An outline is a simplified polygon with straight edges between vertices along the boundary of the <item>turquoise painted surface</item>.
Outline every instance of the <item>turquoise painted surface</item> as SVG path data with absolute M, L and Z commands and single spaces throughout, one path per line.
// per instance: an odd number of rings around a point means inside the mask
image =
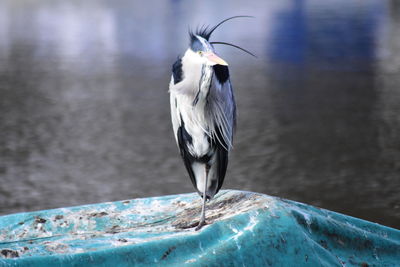
M 400 266 L 400 231 L 373 223 L 299 203 L 255 193 L 239 191 L 222 191 L 208 206 L 207 216 L 209 224 L 196 232 L 193 227 L 198 219 L 200 211 L 200 199 L 197 194 L 188 194 L 139 199 L 8 215 L 0 217 L 0 266 L 146 266 L 150 265 L 199 266 Z

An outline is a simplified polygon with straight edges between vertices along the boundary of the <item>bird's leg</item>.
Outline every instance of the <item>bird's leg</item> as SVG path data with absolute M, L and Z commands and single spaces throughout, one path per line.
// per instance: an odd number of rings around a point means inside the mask
M 199 230 L 206 224 L 205 219 L 205 209 L 206 201 L 206 197 L 204 194 L 203 198 L 203 202 L 202 206 L 201 215 L 199 223 L 195 229 L 196 231 Z
M 200 220 L 198 225 L 195 229 L 196 231 L 201 229 L 204 225 L 206 225 L 205 219 L 205 215 L 206 197 L 206 193 L 208 178 L 208 173 L 210 168 L 208 164 L 206 164 L 205 171 L 205 178 L 203 194 L 203 200 L 201 214 Z

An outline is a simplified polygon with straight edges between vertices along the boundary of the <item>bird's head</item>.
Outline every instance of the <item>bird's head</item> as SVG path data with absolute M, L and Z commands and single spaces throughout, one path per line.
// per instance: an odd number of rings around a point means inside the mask
M 186 52 L 184 57 L 190 60 L 192 63 L 197 64 L 212 66 L 217 65 L 221 65 L 226 66 L 229 64 L 216 54 L 213 44 L 222 44 L 232 46 L 241 50 L 254 56 L 252 53 L 238 46 L 229 43 L 223 42 L 212 42 L 209 40 L 213 32 L 222 24 L 227 21 L 235 18 L 246 17 L 251 17 L 249 16 L 236 16 L 225 19 L 211 28 L 203 26 L 204 27 L 199 28 L 194 32 L 189 30 L 190 39 L 190 43 L 189 47 Z
M 228 63 L 217 55 L 212 44 L 208 41 L 207 36 L 203 31 L 197 31 L 196 35 L 195 33 L 190 33 L 190 46 L 186 54 L 191 57 L 192 60 L 204 65 L 214 66 L 215 65 L 228 65 Z

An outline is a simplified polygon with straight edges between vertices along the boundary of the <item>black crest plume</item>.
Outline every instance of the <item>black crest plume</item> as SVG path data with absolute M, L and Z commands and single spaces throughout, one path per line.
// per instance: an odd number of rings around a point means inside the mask
M 196 35 L 200 36 L 207 40 L 208 41 L 212 33 L 221 25 L 227 21 L 237 18 L 253 18 L 253 16 L 234 16 L 226 19 L 225 19 L 210 29 L 209 28 L 209 27 L 204 25 L 197 29 L 194 35 L 193 31 L 192 33 L 190 30 L 190 33 L 191 37 L 195 37 L 193 36 Z
M 209 29 L 209 27 L 204 25 L 196 29 L 195 34 L 191 31 L 189 31 L 190 37 L 193 42 L 196 38 L 196 35 L 202 37 L 208 41 L 211 36 L 212 33 L 220 26 L 224 23 L 230 20 L 237 18 L 255 18 L 252 16 L 235 16 L 225 19 L 216 25 Z M 219 44 L 231 46 L 241 50 L 255 57 L 256 57 L 254 54 L 243 48 L 233 44 L 225 42 L 209 42 L 212 44 Z

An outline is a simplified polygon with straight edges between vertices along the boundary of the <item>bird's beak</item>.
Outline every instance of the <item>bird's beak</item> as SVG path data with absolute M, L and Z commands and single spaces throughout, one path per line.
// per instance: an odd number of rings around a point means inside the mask
M 227 66 L 228 64 L 228 63 L 214 53 L 212 52 L 208 52 L 203 55 L 207 58 L 209 64 L 213 66 L 214 65 L 223 65 Z

